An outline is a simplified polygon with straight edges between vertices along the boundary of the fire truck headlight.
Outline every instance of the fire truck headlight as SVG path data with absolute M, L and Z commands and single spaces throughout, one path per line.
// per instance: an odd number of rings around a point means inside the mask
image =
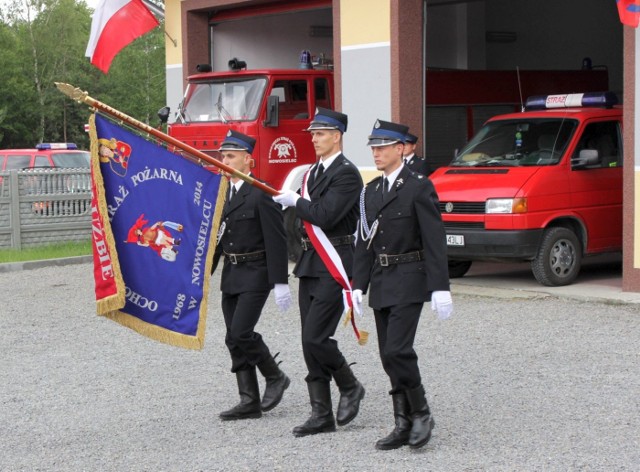
M 485 207 L 485 212 L 488 214 L 502 214 L 525 213 L 527 210 L 526 198 L 500 198 L 498 199 L 487 199 Z

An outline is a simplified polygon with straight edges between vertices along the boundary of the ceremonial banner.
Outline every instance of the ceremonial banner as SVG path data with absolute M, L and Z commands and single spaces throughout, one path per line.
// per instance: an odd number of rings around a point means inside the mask
M 203 348 L 207 302 L 211 268 L 226 185 L 226 179 L 127 130 L 96 113 L 91 117 L 90 126 L 94 199 L 93 213 L 94 273 L 98 314 L 108 317 L 153 339 L 173 345 L 194 349 Z

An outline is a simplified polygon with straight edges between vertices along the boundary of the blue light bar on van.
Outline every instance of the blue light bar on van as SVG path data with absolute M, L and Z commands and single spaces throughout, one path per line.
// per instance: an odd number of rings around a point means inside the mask
M 42 143 L 36 145 L 36 149 L 41 150 L 54 150 L 61 149 L 78 150 L 76 143 Z
M 614 92 L 590 92 L 588 93 L 583 93 L 556 95 L 534 96 L 527 99 L 525 106 L 525 110 L 551 109 L 558 108 L 581 107 L 602 107 L 609 108 L 618 103 L 617 96 Z

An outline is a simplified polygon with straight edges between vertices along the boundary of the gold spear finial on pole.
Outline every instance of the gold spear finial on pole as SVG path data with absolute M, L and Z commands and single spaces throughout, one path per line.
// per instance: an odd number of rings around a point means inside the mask
M 63 93 L 79 103 L 84 103 L 133 127 L 154 136 L 159 140 L 165 143 L 183 151 L 199 159 L 215 166 L 231 176 L 242 180 L 272 196 L 277 195 L 278 191 L 254 178 L 222 163 L 222 162 L 183 142 L 129 116 L 89 96 L 87 92 L 81 90 L 69 84 L 63 83 L 55 82 L 56 87 Z
M 88 97 L 88 92 L 80 90 L 80 89 L 69 84 L 63 83 L 55 82 L 56 87 L 63 93 L 79 103 L 85 102 Z

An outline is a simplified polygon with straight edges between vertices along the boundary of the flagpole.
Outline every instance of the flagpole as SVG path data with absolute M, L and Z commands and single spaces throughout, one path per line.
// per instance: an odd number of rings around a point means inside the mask
M 231 176 L 242 180 L 272 196 L 279 195 L 278 191 L 254 178 L 231 167 L 193 147 L 135 119 L 89 96 L 87 92 L 81 90 L 69 84 L 63 83 L 55 82 L 56 87 L 63 93 L 79 103 L 84 103 L 91 107 L 101 111 L 153 136 L 164 142 L 184 151 L 191 155 L 217 167 Z

